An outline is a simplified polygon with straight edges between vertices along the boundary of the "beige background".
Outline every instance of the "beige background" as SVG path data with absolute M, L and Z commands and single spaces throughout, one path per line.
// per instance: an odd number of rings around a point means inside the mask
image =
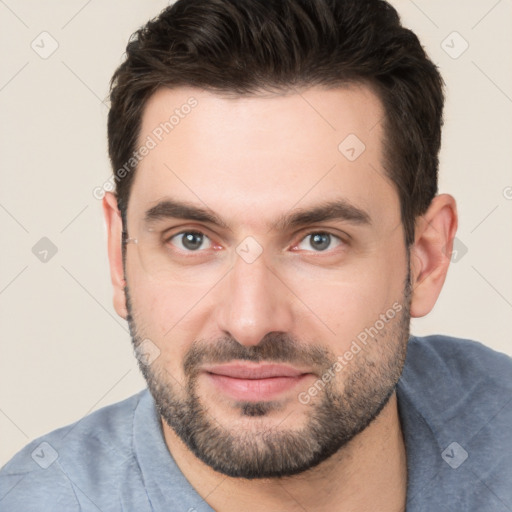
M 106 148 L 106 98 L 109 79 L 120 61 L 130 34 L 167 4 L 156 0 L 77 0 L 69 1 L 0 0 L 0 32 L 3 64 L 0 79 L 1 153 L 0 166 L 2 185 L 0 192 L 1 251 L 0 300 L 2 331 L 0 369 L 0 465 L 35 437 L 76 420 L 91 411 L 135 393 L 144 386 L 133 357 L 126 323 L 113 312 L 106 252 L 106 237 L 101 214 L 101 202 L 93 197 L 92 189 L 103 184 L 110 174 Z M 440 191 L 454 194 L 460 207 L 459 252 L 434 311 L 427 318 L 412 322 L 414 334 L 442 333 L 479 340 L 496 349 L 511 354 L 512 302 L 512 68 L 510 59 L 512 7 L 511 0 L 394 0 L 405 24 L 416 32 L 441 71 L 447 84 L 446 126 L 442 153 Z M 50 239 L 58 251 L 42 263 L 31 249 L 44 237 Z M 52 55 L 46 55 L 56 43 L 58 47 Z

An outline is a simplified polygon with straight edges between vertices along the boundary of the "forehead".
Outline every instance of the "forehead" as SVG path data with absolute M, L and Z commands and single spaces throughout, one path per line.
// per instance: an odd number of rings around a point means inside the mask
M 261 94 L 249 96 L 228 96 L 192 88 L 159 89 L 149 100 L 144 110 L 138 145 L 150 148 L 139 162 L 131 192 L 130 205 L 139 215 L 165 197 L 170 197 L 213 210 L 228 221 L 252 223 L 255 229 L 259 220 L 267 224 L 295 206 L 303 208 L 342 197 L 368 211 L 377 218 L 385 211 L 394 216 L 399 210 L 398 197 L 382 166 L 382 123 L 384 112 L 379 99 L 367 86 L 357 85 L 332 89 L 315 88 L 278 94 Z

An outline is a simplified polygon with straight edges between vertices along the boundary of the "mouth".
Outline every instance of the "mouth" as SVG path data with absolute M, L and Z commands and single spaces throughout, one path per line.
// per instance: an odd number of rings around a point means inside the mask
M 266 401 L 277 398 L 304 382 L 305 379 L 309 378 L 314 374 L 287 365 L 277 364 L 264 364 L 244 362 L 204 367 L 203 372 L 217 391 L 239 401 Z

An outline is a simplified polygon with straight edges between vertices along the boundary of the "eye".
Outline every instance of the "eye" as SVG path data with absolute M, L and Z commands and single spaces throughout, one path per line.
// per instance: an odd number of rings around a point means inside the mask
M 309 234 L 305 237 L 299 243 L 296 247 L 301 250 L 308 250 L 308 251 L 312 249 L 317 252 L 325 251 L 330 248 L 331 249 L 337 247 L 344 242 L 338 237 L 329 233 L 325 232 L 315 232 Z
M 195 251 L 207 249 L 211 248 L 212 245 L 210 239 L 204 234 L 198 231 L 184 231 L 172 236 L 168 240 L 171 244 L 182 250 L 187 251 Z

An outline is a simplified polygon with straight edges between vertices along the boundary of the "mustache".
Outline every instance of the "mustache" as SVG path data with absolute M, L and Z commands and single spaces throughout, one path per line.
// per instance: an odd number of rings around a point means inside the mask
M 221 364 L 236 360 L 255 362 L 272 362 L 287 363 L 300 366 L 307 366 L 320 371 L 329 366 L 336 360 L 336 356 L 324 347 L 317 345 L 304 344 L 288 334 L 279 332 L 271 332 L 264 336 L 258 345 L 246 346 L 239 343 L 232 336 L 226 336 L 213 341 L 200 340 L 193 342 L 184 359 L 183 367 L 186 375 L 193 375 L 197 373 L 201 365 L 208 364 Z

